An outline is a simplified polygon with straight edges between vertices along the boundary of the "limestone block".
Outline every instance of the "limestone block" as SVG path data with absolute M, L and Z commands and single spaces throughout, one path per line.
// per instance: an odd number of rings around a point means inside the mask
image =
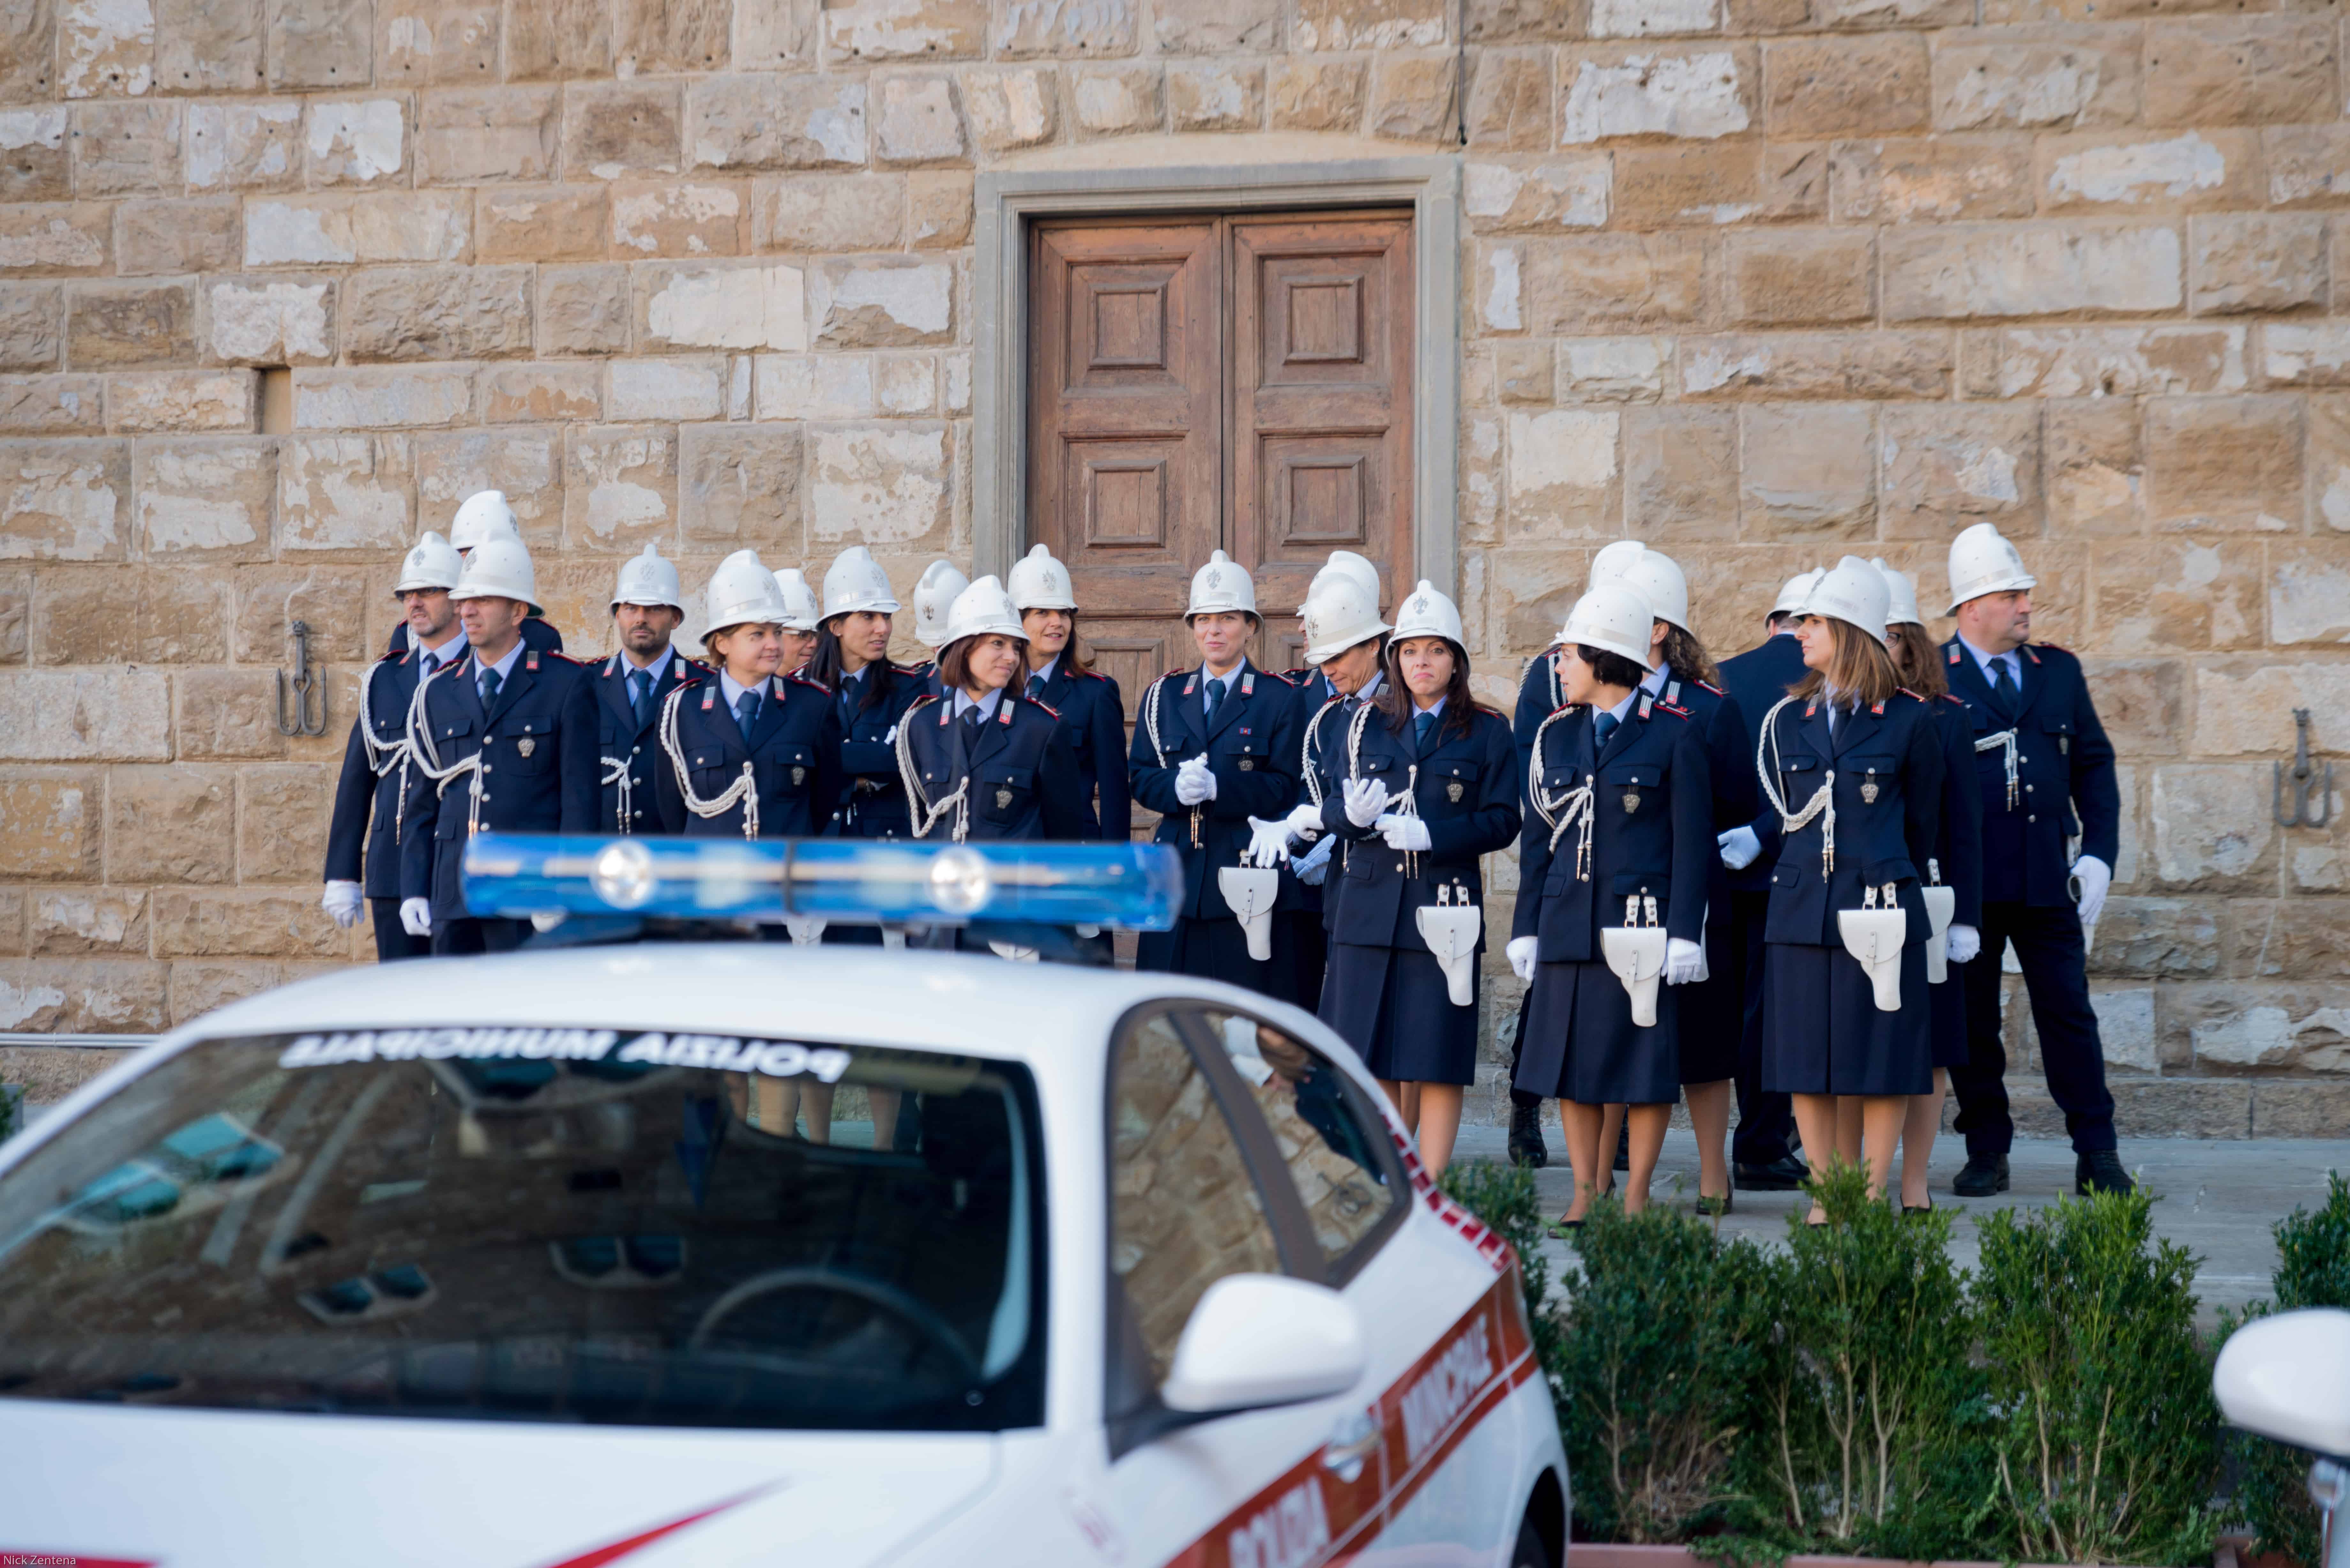
M 1833 29 L 1930 28 L 1964 25 L 1974 20 L 1975 7 L 1967 0 L 1818 0 L 1813 9 L 1813 24 Z
M 2289 396 L 2251 396 L 2224 399 L 2158 399 L 2147 405 L 2150 512 L 2158 529 L 2298 531 L 2303 517 L 2300 401 Z
M 760 421 L 839 421 L 874 418 L 880 411 L 872 356 L 828 353 L 795 355 L 761 354 L 754 358 L 755 408 Z
M 728 367 L 724 358 L 665 358 L 613 361 L 608 366 L 608 388 L 605 402 L 614 421 L 696 421 L 723 418 Z
M 1478 322 L 1487 335 L 1520 332 L 1525 328 L 1523 245 L 1479 243 L 1471 273 Z
M 965 73 L 962 79 L 972 140 L 990 152 L 1003 152 L 1040 145 L 1054 140 L 1058 123 L 1058 101 L 1053 71 L 1025 67 Z
M 1932 86 L 1927 40 L 1912 34 L 1882 34 L 1858 36 L 1789 39 L 1764 47 L 1764 67 L 1770 88 L 1765 118 L 1773 137 L 1874 136 L 1927 130 L 1932 119 Z
M 1134 134 L 1159 130 L 1165 121 L 1161 71 L 1155 64 L 1076 68 L 1071 74 L 1071 110 L 1081 133 L 1097 137 Z
M 480 189 L 475 195 L 475 260 L 484 263 L 527 261 L 540 263 L 599 259 L 608 249 L 609 213 L 607 190 L 600 186 L 525 186 Z
M 2261 552 L 2256 541 L 2183 539 L 2098 545 L 2091 556 L 2095 579 L 2096 646 L 2114 652 L 2152 654 L 2252 647 L 2260 643 L 2263 591 Z
M 802 545 L 801 497 L 804 440 L 797 426 L 763 424 L 696 424 L 681 430 L 681 528 L 686 545 L 721 550 L 776 547 L 795 556 Z
M 995 6 L 988 35 L 990 52 L 1000 59 L 1034 56 L 1109 57 L 1132 54 L 1137 45 L 1139 6 L 1133 0 L 1004 0 Z
M 29 572 L 16 571 L 0 574 L 0 663 L 21 663 L 25 661 L 27 643 L 26 628 L 32 599 L 32 576 Z
M 677 438 L 674 428 L 650 426 L 576 426 L 569 429 L 566 458 L 565 530 L 567 541 L 576 547 L 633 553 L 649 540 L 666 544 L 675 535 L 678 484 Z
M 343 957 L 348 949 L 313 892 L 197 891 L 158 888 L 153 898 L 151 915 L 157 955 L 166 957 L 276 956 L 293 954 L 324 958 Z
M 716 268 L 657 263 L 635 268 L 636 339 L 639 348 L 700 348 L 801 349 L 807 345 L 803 270 L 795 266 L 774 265 Z
M 2080 313 L 2139 314 L 2176 310 L 2183 301 L 2182 253 L 2178 234 L 2168 226 L 2066 224 L 1924 227 L 1886 230 L 1884 240 L 1884 307 L 1887 320 L 1967 317 L 2011 317 Z
M 1227 131 L 1262 129 L 1264 111 L 1264 75 L 1262 67 L 1251 64 L 1200 62 L 1172 65 L 1168 68 L 1166 90 L 1171 126 L 1177 131 Z
M 296 101 L 246 100 L 190 104 L 185 110 L 185 180 L 191 190 L 287 190 L 298 187 L 302 180 L 301 106 Z
M 2266 595 L 2271 641 L 2280 645 L 2350 643 L 2350 575 L 2329 547 L 2322 545 L 2315 550 L 2281 545 L 2271 546 L 2275 559 Z
M 276 727 L 274 681 L 269 670 L 184 670 L 176 675 L 176 754 L 182 759 L 210 760 L 282 757 L 286 752 L 286 741 Z
M 150 559 L 209 560 L 255 560 L 268 556 L 276 479 L 275 441 L 270 437 L 144 438 L 134 445 L 135 507 L 142 550 Z
M 347 358 L 356 361 L 443 360 L 512 357 L 528 354 L 532 347 L 532 269 L 526 265 L 376 268 L 351 274 L 343 286 L 341 335 Z
M 121 669 L 62 670 L 0 670 L 0 757 L 25 762 L 159 761 L 170 757 L 169 680 L 159 670 Z
M 473 412 L 470 371 L 459 368 L 421 367 L 392 370 L 295 369 L 295 429 L 301 431 L 364 430 L 465 423 Z
M 1562 336 L 1697 322 L 1705 312 L 1709 244 L 1700 237 L 1671 234 L 1645 235 L 1609 234 L 1581 235 L 1527 246 L 1527 318 L 1540 336 Z
M 184 664 L 224 662 L 228 657 L 225 629 L 230 600 L 229 572 L 174 565 L 169 567 L 123 566 L 55 569 L 42 573 L 32 639 L 35 662 L 42 664 Z
M 2148 125 L 2291 124 L 2335 119 L 2340 107 L 2335 78 L 2336 39 L 2333 20 L 2315 16 L 2233 16 L 2181 18 L 2149 23 L 2146 43 L 2145 119 Z
M 2234 975 L 2293 981 L 2337 982 L 2350 978 L 2350 952 L 2342 943 L 2345 907 L 2337 900 L 2289 898 L 2230 907 L 2232 933 L 2230 968 Z
M 367 0 L 268 0 L 269 35 L 266 53 L 272 88 L 332 89 L 369 81 L 372 67 L 371 7 Z
M 71 191 L 70 152 L 68 140 L 68 111 L 63 105 L 0 109 L 0 202 L 11 202 L 65 199 Z
M 953 85 L 947 77 L 891 75 L 882 78 L 878 86 L 873 152 L 881 162 L 911 165 L 963 160 L 968 151 Z
M 68 293 L 67 353 L 68 364 L 75 369 L 99 369 L 117 367 L 169 365 L 196 357 L 194 296 L 190 286 L 183 284 L 90 284 L 75 285 Z
M 375 20 L 376 79 L 381 84 L 417 87 L 494 81 L 499 69 L 500 7 L 494 0 L 378 0 Z
M 2133 987 L 2093 992 L 2089 999 L 2096 1017 L 2099 1041 L 2104 1061 L 2114 1065 L 2150 1073 L 2159 1070 L 2154 987 Z
M 2036 148 L 2037 182 L 2045 212 L 2091 211 L 2192 212 L 2258 206 L 2265 198 L 2258 183 L 2258 143 L 2252 131 L 2209 130 L 2180 131 L 2082 132 L 2040 138 Z
M 1778 333 L 1683 337 L 1677 346 L 1681 396 L 1692 400 L 1733 398 L 1805 399 L 1940 399 L 1948 397 L 1955 365 L 1949 334 L 1877 331 L 1849 333 Z
M 953 341 L 955 269 L 947 260 L 883 255 L 823 261 L 815 267 L 812 308 L 818 343 L 836 348 L 902 347 Z
M 476 396 L 485 425 L 545 421 L 599 420 L 603 415 L 602 377 L 598 365 L 557 362 L 484 367 L 477 380 Z
M 1303 58 L 1280 61 L 1273 67 L 1270 83 L 1271 124 L 1276 130 L 1353 131 L 1362 125 L 1367 99 L 1367 65 L 1354 59 L 1325 60 Z
M 53 956 L 102 952 L 130 952 L 144 958 L 148 949 L 147 894 L 140 889 L 79 886 L 36 891 L 28 902 L 26 933 L 27 950 L 34 954 Z
M 116 216 L 117 272 L 123 275 L 203 273 L 234 270 L 239 258 L 238 205 L 234 199 L 129 201 L 118 206 Z
M 0 274 L 17 275 L 95 272 L 107 266 L 109 255 L 110 213 L 104 204 L 35 202 L 0 205 Z
M 326 836 L 336 781 L 332 770 L 307 763 L 255 765 L 239 769 L 238 784 L 241 799 L 238 836 L 239 882 L 247 886 L 258 883 L 317 883 L 326 857 Z
M 36 958 L 0 965 L 0 1027 L 59 1033 L 157 1033 L 167 1026 L 166 983 L 168 965 L 140 958 Z M 71 1065 L 53 1066 L 59 1098 L 74 1072 L 91 1073 L 114 1064 L 107 1053 L 74 1052 Z M 32 1082 L 44 1082 L 47 1075 L 36 1068 Z M 85 1064 L 81 1057 L 99 1058 Z
M 58 363 L 63 343 L 63 289 L 54 284 L 0 284 L 0 370 L 38 370 L 53 369 Z
M 2328 290 L 2325 220 L 2315 214 L 2237 214 L 2197 216 L 2189 224 L 2193 271 L 2189 306 L 2198 316 L 2282 311 L 2325 305 Z
M 311 187 L 341 185 L 362 186 L 407 183 L 407 100 L 397 98 L 375 97 L 353 99 L 313 99 L 307 104 L 305 135 L 308 178 Z
M 1670 46 L 1626 51 L 1618 45 L 1562 49 L 1558 64 L 1558 137 L 1561 144 L 1582 144 L 1619 137 L 1659 136 L 1713 139 L 1747 130 L 1756 119 L 1755 87 L 1761 68 L 1752 46 Z
M 37 0 L 0 10 L 0 100 L 16 102 L 48 99 L 55 95 L 57 16 L 53 0 Z
M 511 80 L 540 80 L 607 75 L 612 68 L 611 8 L 606 0 L 544 0 L 538 4 L 509 9 L 505 42 L 507 76 Z
M 1609 537 L 1617 530 L 1622 506 L 1622 484 L 1618 456 L 1621 415 L 1614 410 L 1562 409 L 1538 412 L 1513 411 L 1507 421 L 1507 535 L 1513 541 L 1544 542 Z
M 615 186 L 610 201 L 612 254 L 623 256 L 712 256 L 742 254 L 750 231 L 750 190 L 741 183 L 670 182 Z
M 1666 374 L 1674 354 L 1671 339 L 1649 337 L 1624 337 L 1563 340 L 1558 346 L 1556 381 L 1558 400 L 1563 402 L 1611 402 L 1652 401 L 1662 396 Z
M 418 184 L 544 181 L 552 176 L 558 146 L 558 93 L 554 87 L 519 86 L 452 88 L 421 94 L 416 141 L 416 175 Z
M 2269 128 L 2261 132 L 2261 160 L 2268 174 L 2267 203 L 2273 206 L 2333 206 L 2350 199 L 2350 126 L 2336 124 Z
M 1495 601 L 1492 618 L 1503 644 L 1511 649 L 1537 650 L 1555 639 L 1570 609 L 1585 590 L 1589 559 L 1582 552 L 1546 547 L 1496 553 L 1489 556 Z
M 2057 25 L 2033 27 L 1952 28 L 1934 38 L 1932 63 L 1933 125 L 1938 131 L 2002 128 L 2074 129 L 2129 123 L 2137 118 L 2142 91 L 2137 30 L 2098 26 Z
M 2311 529 L 2321 534 L 2350 532 L 2350 400 L 2330 395 L 2309 398 L 2303 407 L 2303 452 Z
M 907 176 L 910 238 L 916 249 L 951 249 L 969 244 L 974 218 L 974 176 L 967 170 L 915 171 Z
M 849 175 L 788 175 L 754 182 L 752 201 L 754 248 L 759 251 L 827 252 L 867 250 L 896 246 L 902 237 L 906 177 L 893 174 L 863 173 Z
M 0 376 L 0 433 L 14 435 L 64 435 L 104 433 L 106 427 L 102 378 L 92 375 Z
M 2036 407 L 2025 405 L 1887 405 L 1880 418 L 1881 507 L 1885 538 L 1944 539 L 1976 521 L 1991 521 L 2012 536 L 2036 529 L 2042 510 L 2040 430 Z
M 1720 28 L 1722 17 L 1721 0 L 1592 0 L 1589 30 L 1593 37 L 1646 36 L 1713 32 Z
M 611 181 L 624 176 L 676 173 L 680 168 L 683 140 L 681 83 L 636 80 L 575 84 L 565 91 L 562 127 L 562 169 L 567 177 Z
M 2047 405 L 2044 432 L 2048 477 L 2048 518 L 2052 533 L 2078 536 L 2137 536 L 2145 531 L 2145 459 L 2138 410 L 2133 400 L 2095 396 L 2075 400 L 2051 400 Z
M 2214 903 L 2199 899 L 2116 897 L 2108 900 L 2097 928 L 2089 966 L 2095 974 L 2177 980 L 2204 980 L 2217 977 L 2220 960 L 2220 931 Z
M 691 166 L 702 168 L 757 169 L 862 168 L 868 158 L 868 89 L 865 81 L 827 77 L 748 75 L 709 78 L 693 83 L 685 145 Z
M 1458 115 L 1455 90 L 1458 76 L 1456 57 L 1449 53 L 1419 55 L 1381 54 L 1377 59 L 1368 121 L 1373 135 L 1398 140 L 1440 143 L 1449 148 L 1458 142 Z
M 629 269 L 619 265 L 542 267 L 539 279 L 540 310 L 538 348 L 543 354 L 606 354 L 625 351 L 629 346 L 632 309 Z
M 300 365 L 329 362 L 337 353 L 337 289 L 333 281 L 222 276 L 206 281 L 203 292 L 211 358 L 251 365 Z
M 1614 150 L 1615 182 L 1612 211 L 1618 226 L 1637 229 L 1825 219 L 1827 214 L 1827 152 L 1821 143 L 1667 142 L 1624 145 Z
M 174 101 L 88 103 L 73 109 L 72 161 L 74 193 L 86 198 L 175 192 L 182 182 L 182 107 Z
M 2329 321 L 2296 322 L 2277 321 L 2263 327 L 2261 367 L 2263 378 L 2271 386 L 2331 387 L 2350 385 L 2350 324 Z
M 2195 722 L 2193 751 L 2201 755 L 2268 757 L 2293 752 L 2295 708 L 2311 711 L 2311 748 L 2335 753 L 2350 747 L 2350 666 L 2315 662 L 2265 664 L 2254 668 L 2199 666 L 2195 672 Z
M 1744 461 L 1739 479 L 1742 535 L 1753 539 L 1868 540 L 1874 537 L 1877 514 L 1876 413 L 1868 404 L 1747 405 L 1742 411 Z
M 1277 52 L 1283 48 L 1282 7 L 1275 0 L 1159 0 L 1152 7 L 1153 31 L 1161 54 L 1251 54 Z
M 2006 398 L 2136 397 L 2168 393 L 2241 391 L 2246 387 L 2246 337 L 2242 327 L 2179 326 L 2172 327 L 2021 327 L 1968 335 L 1969 396 Z
M 2316 1138 L 2339 1137 L 2350 1119 L 2350 1106 L 2345 1106 L 2345 1085 L 2296 1079 L 2256 1081 L 2247 1085 L 2252 1098 L 2251 1136 L 2257 1137 L 2299 1137 Z
M 103 775 L 96 771 L 11 769 L 0 774 L 0 862 L 8 865 L 11 880 L 91 880 L 99 875 L 102 846 L 101 805 L 105 795 Z
M 1306 51 L 1388 50 L 1399 48 L 1434 48 L 1447 42 L 1449 9 L 1439 0 L 1300 0 L 1294 40 L 1295 47 Z M 1661 9 L 1686 8 L 1691 0 L 1680 0 Z M 1695 0 L 1700 5 L 1711 5 L 1714 0 Z
M 1731 235 L 1725 244 L 1726 309 L 1731 319 L 1746 325 L 1783 326 L 1866 320 L 1874 317 L 1875 247 L 1870 234 L 1832 230 L 1770 231 Z
M 2189 1032 L 2196 1064 L 2206 1069 L 2279 1068 L 2314 1072 L 2339 1072 L 2350 1064 L 2350 1010 L 2338 985 L 2317 988 L 2314 993 L 2261 988 L 2251 1006 L 2241 993 L 2230 1006 L 2214 1006 L 2211 1012 L 2191 1023 Z
M 2186 741 L 2185 668 L 2176 660 L 2158 659 L 2098 659 L 2089 669 L 2089 685 L 2100 722 L 2119 752 L 2132 757 L 2178 754 Z M 2125 803 L 2125 815 L 2134 815 L 2133 803 Z
M 1471 146 L 1482 151 L 1541 150 L 1551 144 L 1552 88 L 1548 56 L 1541 53 L 1503 53 L 1488 49 L 1472 57 L 1467 113 Z M 1275 125 L 1280 125 L 1280 96 L 1275 92 Z
M 565 513 L 564 436 L 558 430 L 515 427 L 442 432 L 418 438 L 415 453 L 419 525 L 446 531 L 447 524 L 464 497 L 485 488 L 503 491 L 515 509 L 526 544 L 545 561 L 561 538 L 560 527 Z
M 120 560 L 124 557 L 130 486 L 130 442 L 111 440 L 0 440 L 0 558 L 71 561 Z
M 2014 137 L 1960 136 L 1840 141 L 1833 149 L 1830 181 L 1832 210 L 1838 222 L 1909 222 L 2029 217 L 2036 211 L 2031 143 Z
M 941 356 L 942 374 L 942 399 L 945 411 L 950 415 L 962 415 L 971 412 L 971 388 L 972 357 L 968 352 L 944 354 Z
M 807 433 L 810 546 L 837 547 L 852 543 L 911 549 L 944 545 L 951 512 L 955 453 L 951 432 L 945 425 L 812 427 Z
M 826 58 L 838 65 L 906 60 L 941 60 L 977 57 L 983 50 L 989 9 L 983 0 L 850 0 L 822 9 Z
M 109 383 L 109 419 L 114 430 L 123 433 L 250 431 L 254 430 L 257 378 L 251 370 L 224 369 L 119 374 Z
M 1503 451 L 1503 422 L 1499 418 L 1473 413 L 1463 419 L 1460 457 L 1461 498 L 1458 523 L 1461 541 L 1475 545 L 1492 545 L 1499 539 L 1505 471 Z
M 1493 374 L 1499 400 L 1506 404 L 1523 404 L 1549 408 L 1557 400 L 1555 377 L 1557 354 L 1553 344 L 1538 341 L 1502 341 L 1493 346 Z
M 938 411 L 938 378 L 932 358 L 928 355 L 897 355 L 881 357 L 876 361 L 878 407 L 882 413 L 910 416 L 932 416 Z
M 286 965 L 265 961 L 177 958 L 171 963 L 168 993 L 172 1027 L 180 1027 L 216 1009 L 286 983 Z
M 153 89 L 155 28 L 152 6 L 139 0 L 113 5 L 102 0 L 57 0 L 57 45 L 59 84 L 66 99 L 139 97 Z
M 616 6 L 616 67 L 621 78 L 650 74 L 725 69 L 730 60 L 732 21 L 730 0 L 618 0 Z
M 277 544 L 281 553 L 400 550 L 411 540 L 411 499 L 414 489 L 413 460 L 409 439 L 400 435 L 335 435 L 282 437 L 278 453 Z
M 1736 410 L 1704 406 L 1635 405 L 1625 411 L 1626 526 L 1630 536 L 1672 542 L 1726 541 L 1737 536 L 1738 481 Z
M 439 263 L 463 260 L 471 236 L 472 193 L 461 191 L 406 191 L 373 193 L 276 197 L 248 201 L 244 215 L 244 265 L 249 267 L 349 264 Z

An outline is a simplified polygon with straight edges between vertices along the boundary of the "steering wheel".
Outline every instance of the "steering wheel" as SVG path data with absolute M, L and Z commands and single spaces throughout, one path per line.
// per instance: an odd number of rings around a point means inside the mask
M 961 1380 L 972 1386 L 983 1380 L 979 1366 L 953 1328 L 926 1303 L 896 1287 L 865 1276 L 818 1266 L 792 1266 L 759 1273 L 727 1291 L 703 1313 L 688 1339 L 688 1348 L 702 1351 L 723 1320 L 753 1300 L 785 1292 L 816 1289 L 849 1296 L 880 1309 L 919 1331 L 923 1339 L 944 1351 Z

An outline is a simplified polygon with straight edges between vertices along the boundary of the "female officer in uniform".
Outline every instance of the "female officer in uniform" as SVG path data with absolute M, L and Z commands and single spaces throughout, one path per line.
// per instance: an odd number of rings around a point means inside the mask
M 1884 640 L 1888 596 L 1883 576 L 1865 559 L 1847 556 L 1812 589 L 1799 621 L 1806 676 L 1758 722 L 1758 774 L 1767 808 L 1752 826 L 1723 835 L 1723 863 L 1737 870 L 1766 847 L 1777 852 L 1765 931 L 1765 989 L 1772 1001 L 1762 1040 L 1763 1085 L 1791 1095 L 1806 1151 L 1866 1162 L 1872 1194 L 1882 1195 L 1912 1096 L 1931 1091 L 1932 1069 L 1924 951 L 1929 924 L 1918 890 L 1924 864 L 1934 855 L 1944 779 L 1943 743 L 1928 702 L 1903 691 Z M 1898 1007 L 1880 1010 L 1868 970 L 1845 944 L 1839 915 L 1889 906 L 1906 916 L 1898 960 Z M 1860 1100 L 1860 1137 L 1839 1137 L 1838 1098 Z
M 1434 1176 L 1448 1166 L 1461 1119 L 1463 1090 L 1474 1078 L 1478 1019 L 1476 962 L 1470 959 L 1467 1001 L 1453 999 L 1445 970 L 1418 922 L 1421 910 L 1483 908 L 1480 856 L 1507 846 L 1519 827 L 1513 748 L 1507 720 L 1473 701 L 1459 610 L 1424 580 L 1402 605 L 1384 658 L 1385 690 L 1336 725 L 1322 752 L 1325 778 L 1320 826 L 1342 841 L 1326 886 L 1333 941 L 1319 1016 L 1357 1049 L 1419 1140 L 1421 1159 Z M 1482 929 L 1470 950 L 1483 952 Z
M 1639 690 L 1649 659 L 1651 611 L 1645 598 L 1618 582 L 1588 591 L 1571 612 L 1559 641 L 1562 705 L 1536 731 L 1526 783 L 1529 805 L 1521 841 L 1521 886 L 1507 953 L 1514 972 L 1532 984 L 1515 1087 L 1558 1099 L 1576 1192 L 1556 1231 L 1579 1226 L 1605 1176 L 1601 1128 L 1607 1104 L 1627 1104 L 1630 1150 L 1626 1209 L 1641 1212 L 1679 1087 L 1676 995 L 1669 989 L 1695 979 L 1701 961 L 1711 843 L 1711 786 L 1703 739 L 1688 711 Z M 1653 1022 L 1640 1023 L 1634 997 L 1609 964 L 1606 929 L 1627 926 L 1666 933 L 1660 968 L 1643 981 Z
M 864 546 L 844 550 L 825 575 L 822 625 L 807 676 L 832 691 L 842 733 L 841 767 L 845 781 L 837 821 L 842 836 L 881 838 L 907 836 L 910 829 L 891 739 L 908 707 L 921 694 L 920 681 L 891 663 L 888 652 L 898 606 L 885 573 Z M 835 928 L 826 933 L 827 941 L 879 944 L 881 935 L 870 927 Z
M 777 671 L 785 676 L 805 675 L 813 660 L 819 637 L 818 630 L 820 617 L 815 594 L 799 568 L 786 567 L 774 574 L 787 615 L 784 622 L 783 655 Z
M 1130 800 L 1121 693 L 1116 681 L 1090 668 L 1076 641 L 1077 609 L 1067 569 L 1040 543 L 1011 568 L 1009 596 L 1028 638 L 1023 679 L 1024 695 L 1054 710 L 1084 779 L 1087 817 L 1097 826 L 1093 836 L 1118 842 L 1130 836 Z

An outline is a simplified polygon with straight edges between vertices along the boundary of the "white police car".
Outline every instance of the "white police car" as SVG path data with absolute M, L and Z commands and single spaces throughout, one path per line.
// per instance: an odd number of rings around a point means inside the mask
M 1353 1054 L 1308 1015 L 1209 981 L 878 949 L 740 943 L 600 947 L 368 969 L 307 981 L 220 1010 L 126 1063 L 0 1150 L 0 1553 L 192 1567 L 934 1563 L 1559 1564 L 1565 1544 L 1566 1467 L 1507 1249 L 1430 1188 Z M 603 909 L 691 894 L 706 910 L 770 896 L 665 872 L 643 898 L 643 864 L 556 845 L 502 867 L 544 908 L 586 910 L 585 866 Z M 1034 846 L 926 856 L 931 902 L 1002 908 L 1024 876 L 1077 909 L 1066 867 L 1036 877 Z

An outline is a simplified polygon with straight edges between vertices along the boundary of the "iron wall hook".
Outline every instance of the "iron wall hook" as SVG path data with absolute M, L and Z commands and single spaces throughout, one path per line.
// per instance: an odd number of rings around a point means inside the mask
M 285 670 L 276 670 L 277 725 L 282 735 L 313 737 L 324 734 L 327 723 L 325 684 L 310 665 L 307 623 L 298 619 L 292 622 L 288 631 L 294 647 L 293 701 L 289 715 L 287 698 L 289 683 Z
M 2321 767 L 2312 760 L 2310 742 L 2311 710 L 2295 708 L 2296 742 L 2294 760 L 2290 772 L 2291 805 L 2287 805 L 2287 771 L 2282 762 L 2272 763 L 2272 814 L 2278 826 L 2324 827 L 2330 819 L 2333 772 L 2330 761 Z M 2316 798 L 2314 812 L 2311 797 Z

